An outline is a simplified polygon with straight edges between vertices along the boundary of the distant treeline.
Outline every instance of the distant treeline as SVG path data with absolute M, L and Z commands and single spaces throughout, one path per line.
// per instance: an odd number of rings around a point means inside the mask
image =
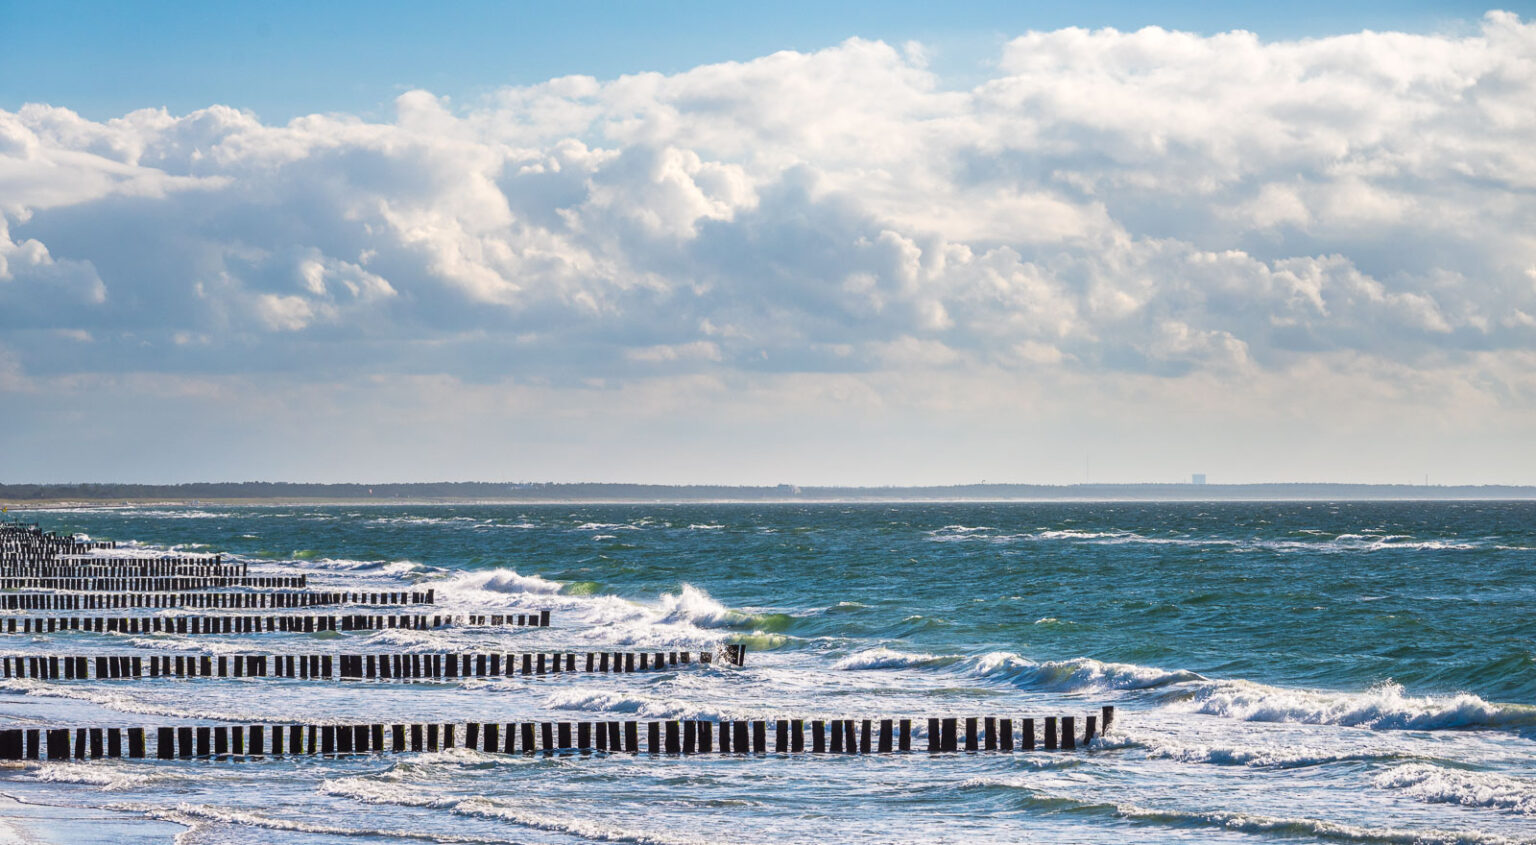
M 323 484 L 276 482 L 211 482 L 168 485 L 99 483 L 83 484 L 0 484 L 0 502 L 72 501 L 305 500 L 387 501 L 397 500 L 600 501 L 733 501 L 826 500 L 1227 500 L 1536 499 L 1536 487 L 1505 485 L 1436 486 L 1286 483 L 1223 485 L 1163 484 L 1087 484 L 1065 485 L 996 484 L 902 487 L 667 485 L 597 483 L 526 483 L 446 482 L 363 484 Z

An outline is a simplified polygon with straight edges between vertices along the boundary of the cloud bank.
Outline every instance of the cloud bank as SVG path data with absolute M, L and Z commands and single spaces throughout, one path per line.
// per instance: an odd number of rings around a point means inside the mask
M 1128 473 L 1173 470 L 1129 455 L 1161 444 L 1177 462 L 1210 458 L 1246 472 L 1280 477 L 1291 459 L 1252 459 L 1255 441 L 1292 451 L 1321 437 L 1307 475 L 1389 480 L 1394 451 L 1448 442 L 1447 456 L 1530 476 L 1536 457 L 1495 460 L 1536 431 L 1536 25 L 1492 12 L 1470 36 L 1374 33 L 1279 43 L 1238 31 L 1209 37 L 1154 29 L 1028 33 L 1009 42 L 982 84 L 954 91 L 926 69 L 922 47 L 853 40 L 828 49 L 605 81 L 570 76 L 456 105 L 423 90 L 401 94 L 389 124 L 330 113 L 275 126 L 223 105 L 179 116 L 152 108 L 93 123 L 56 104 L 0 112 L 0 399 L 12 407 L 8 447 L 25 450 L 70 433 L 97 460 L 126 451 L 172 419 L 218 418 L 178 447 L 216 451 L 222 437 L 248 444 L 254 464 L 199 458 L 203 476 L 281 466 L 280 474 L 393 477 L 377 450 L 429 443 L 446 426 L 482 448 L 442 447 L 401 470 L 434 477 L 553 475 L 671 480 L 762 480 L 769 468 L 843 473 L 826 481 L 969 480 L 1004 453 L 993 480 L 1080 480 L 1083 451 L 1123 442 Z M 583 445 L 618 436 L 656 445 L 655 463 L 581 459 Z M 880 455 L 932 446 L 935 438 L 976 442 L 901 471 L 868 465 Z M 114 435 L 83 409 L 104 401 L 126 403 L 143 422 Z M 1006 447 L 1020 435 L 1071 443 L 1069 463 Z M 763 463 L 721 464 L 717 458 L 747 434 L 763 443 Z M 484 463 L 499 421 L 514 420 L 527 436 Z M 701 441 L 722 451 L 698 464 L 687 453 Z M 1380 454 L 1346 469 L 1381 431 Z M 826 461 L 866 435 L 846 465 Z

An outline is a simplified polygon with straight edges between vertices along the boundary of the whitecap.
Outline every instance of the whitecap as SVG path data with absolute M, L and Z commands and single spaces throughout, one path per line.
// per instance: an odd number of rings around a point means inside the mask
M 1491 703 L 1475 695 L 1465 693 L 1448 696 L 1408 696 L 1399 684 L 1387 682 L 1360 693 L 1284 689 L 1248 681 L 1238 680 L 1212 683 L 1197 690 L 1189 700 L 1173 705 L 1201 713 L 1248 721 L 1322 724 L 1383 729 L 1428 730 L 1479 728 L 1511 729 L 1536 725 L 1536 706 Z
M 834 663 L 832 669 L 846 671 L 894 669 L 944 665 L 958 659 L 954 656 L 941 656 L 903 652 L 882 646 L 861 651 L 845 656 Z
M 1400 790 L 1421 801 L 1500 810 L 1523 815 L 1536 815 L 1536 781 L 1495 773 L 1446 768 L 1422 763 L 1415 763 L 1394 768 L 1375 777 L 1372 782 L 1379 788 Z

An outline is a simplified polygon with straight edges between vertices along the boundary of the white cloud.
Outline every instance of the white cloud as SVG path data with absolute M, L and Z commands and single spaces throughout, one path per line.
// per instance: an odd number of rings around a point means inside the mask
M 615 384 L 708 374 L 726 385 L 764 373 L 793 380 L 811 403 L 884 390 L 930 407 L 936 392 L 898 387 L 932 370 L 956 383 L 1064 378 L 1083 404 L 1145 378 L 1269 403 L 1261 384 L 1356 384 L 1355 396 L 1481 397 L 1502 415 L 1532 412 L 1530 386 L 1505 362 L 1536 353 L 1536 109 L 1536 27 L 1493 12 L 1471 36 L 1372 34 L 1270 43 L 1242 31 L 1208 37 L 1162 30 L 1030 32 L 1008 43 L 990 78 L 968 90 L 945 89 L 920 47 L 853 40 L 830 49 L 602 81 L 576 76 L 501 91 L 466 107 L 418 90 L 400 96 L 392 123 L 316 114 L 276 127 L 223 105 L 181 116 L 150 109 L 95 123 L 57 105 L 0 112 L 0 337 L 15 374 L 145 373 L 353 380 L 409 373 L 477 383 Z M 943 407 L 963 407 L 967 394 L 944 394 Z

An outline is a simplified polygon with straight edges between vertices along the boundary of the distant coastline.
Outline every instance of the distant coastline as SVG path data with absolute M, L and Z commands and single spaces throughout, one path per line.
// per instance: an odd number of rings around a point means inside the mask
M 1536 485 L 1416 485 L 1317 483 L 1197 484 L 1075 484 L 1071 485 L 989 484 L 867 487 L 774 485 L 770 486 L 674 485 L 602 483 L 529 483 L 439 482 L 367 484 L 316 484 L 277 482 L 210 482 L 167 485 L 125 484 L 0 484 L 0 504 L 22 508 L 125 505 L 250 504 L 473 504 L 722 503 L 821 503 L 1068 501 L 1416 501 L 1536 500 Z

